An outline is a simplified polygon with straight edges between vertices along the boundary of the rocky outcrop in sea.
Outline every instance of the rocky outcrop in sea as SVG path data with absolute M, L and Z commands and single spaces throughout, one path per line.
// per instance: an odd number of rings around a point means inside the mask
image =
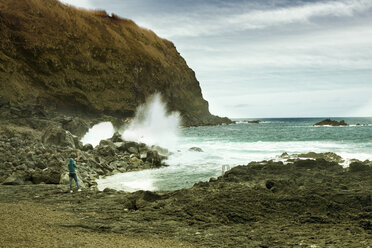
M 319 122 L 314 124 L 313 126 L 348 126 L 348 125 L 344 120 L 338 121 L 333 120 L 329 119 L 324 119 L 326 120 L 323 120 Z

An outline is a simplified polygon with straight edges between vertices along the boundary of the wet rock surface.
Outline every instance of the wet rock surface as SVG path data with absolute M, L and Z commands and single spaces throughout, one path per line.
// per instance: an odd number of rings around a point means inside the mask
M 253 162 L 245 166 L 235 167 L 217 179 L 195 184 L 192 188 L 166 192 L 155 192 L 141 191 L 129 193 L 107 189 L 102 192 L 94 190 L 86 190 L 72 194 L 68 193 L 66 186 L 56 185 L 40 185 L 0 186 L 0 202 L 17 202 L 25 200 L 48 205 L 56 209 L 72 211 L 79 217 L 79 226 L 90 232 L 110 232 L 128 235 L 143 235 L 149 237 L 165 237 L 190 242 L 198 247 L 367 247 L 372 245 L 372 168 L 369 161 L 362 162 L 353 169 L 346 169 L 335 162 L 329 162 L 323 159 L 301 160 L 286 164 L 271 161 Z
M 250 120 L 246 122 L 253 124 L 258 124 L 262 122 L 259 120 Z
M 284 159 L 288 162 L 293 162 L 300 159 L 323 159 L 329 162 L 344 163 L 345 161 L 343 158 L 335 153 L 331 152 L 319 153 L 311 152 L 304 154 L 289 154 L 285 152 L 279 156 L 279 158 Z

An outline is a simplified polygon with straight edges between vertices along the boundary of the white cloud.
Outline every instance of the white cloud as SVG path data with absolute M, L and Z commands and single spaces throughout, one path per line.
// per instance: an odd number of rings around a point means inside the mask
M 167 38 L 182 37 L 192 37 L 224 34 L 249 30 L 263 29 L 281 25 L 310 23 L 317 18 L 342 17 L 351 17 L 357 14 L 365 12 L 372 8 L 372 0 L 345 0 L 343 1 L 331 1 L 310 3 L 298 6 L 292 6 L 284 8 L 257 10 L 245 7 L 240 4 L 230 4 L 228 9 L 222 9 L 215 6 L 189 13 L 164 14 L 157 16 L 152 16 L 152 20 L 139 18 L 137 21 L 141 26 L 149 27 L 162 36 Z
M 94 7 L 92 3 L 91 4 L 90 0 L 60 0 L 60 2 L 77 7 L 79 7 L 89 9 L 93 9 Z
M 366 101 L 364 101 L 352 114 L 353 116 L 368 117 L 372 117 L 372 100 Z M 372 97 L 372 89 L 370 89 L 370 94 Z
M 224 44 L 209 44 L 210 40 L 207 40 L 205 45 L 200 44 L 195 48 L 194 46 L 188 47 L 186 44 L 185 49 L 193 55 L 186 54 L 188 64 L 197 71 L 211 72 L 214 71 L 240 71 L 249 69 L 266 68 L 266 69 L 279 68 L 283 69 L 288 68 L 321 68 L 345 70 L 343 69 L 370 69 L 372 64 L 372 30 L 368 24 L 367 26 L 361 26 L 341 27 L 336 29 L 328 30 L 314 31 L 302 34 L 282 35 L 276 35 L 270 36 L 266 39 L 252 40 L 243 36 L 237 41 L 230 41 Z M 179 48 L 183 49 L 182 44 Z
M 372 1 L 368 0 L 356 0 L 352 1 L 336 1 L 312 3 L 300 6 L 270 10 L 266 10 L 254 11 L 229 17 L 227 20 L 231 25 L 238 26 L 242 29 L 256 29 L 292 23 L 305 23 L 316 17 L 343 17 L 352 16 L 357 12 L 362 12 L 367 10 L 372 7 Z

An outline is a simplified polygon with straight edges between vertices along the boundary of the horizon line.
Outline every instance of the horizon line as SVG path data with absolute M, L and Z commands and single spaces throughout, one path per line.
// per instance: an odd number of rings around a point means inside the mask
M 372 116 L 347 116 L 349 117 L 343 116 L 331 116 L 333 117 L 322 116 L 310 117 L 312 116 L 308 117 L 228 117 L 226 118 L 233 119 L 289 119 L 293 118 L 302 119 L 319 118 L 323 118 L 327 119 L 332 118 L 372 118 Z

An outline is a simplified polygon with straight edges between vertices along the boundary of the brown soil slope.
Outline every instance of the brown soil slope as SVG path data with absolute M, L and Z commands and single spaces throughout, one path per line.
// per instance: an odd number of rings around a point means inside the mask
M 218 124 L 229 120 L 219 118 L 210 114 L 208 108 L 208 102 L 203 99 L 199 83 L 196 79 L 195 75 L 177 51 L 172 42 L 160 38 L 151 31 L 137 26 L 133 21 L 120 18 L 115 15 L 109 15 L 104 11 L 89 11 L 66 6 L 55 0 L 0 0 L 0 97 L 3 101 L 10 101 L 20 103 L 40 103 L 55 109 L 92 111 L 93 113 L 118 114 L 124 117 L 133 115 L 135 108 L 145 101 L 146 97 L 156 92 L 161 92 L 170 110 L 179 110 L 186 125 Z

